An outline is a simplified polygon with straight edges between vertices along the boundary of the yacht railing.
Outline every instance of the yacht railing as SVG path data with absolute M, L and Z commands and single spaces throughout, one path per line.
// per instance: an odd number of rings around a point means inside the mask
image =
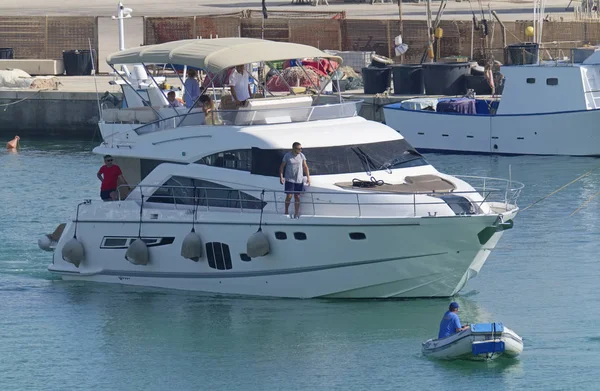
M 276 124 L 315 121 L 351 117 L 357 116 L 362 100 L 358 101 L 347 101 L 339 103 L 301 107 L 276 107 L 252 110 L 248 110 L 243 107 L 237 110 L 214 110 L 206 115 L 202 112 L 185 113 L 147 123 L 135 129 L 136 134 L 142 134 L 188 126 L 204 125 L 223 126 L 243 126 Z
M 508 211 L 516 208 L 518 198 L 524 185 L 519 182 L 497 178 L 462 176 L 462 178 L 479 181 L 481 185 L 472 191 L 393 193 L 361 188 L 351 192 L 317 192 L 309 191 L 301 192 L 301 201 L 302 215 L 319 216 L 340 216 L 357 217 L 373 216 L 390 217 L 390 206 L 405 207 L 405 216 L 436 216 L 435 212 L 427 212 L 427 207 L 438 205 L 447 205 L 460 215 L 493 214 L 499 210 Z M 138 185 L 127 198 L 139 201 L 142 193 L 144 202 L 164 203 L 179 208 L 196 208 L 200 211 L 226 210 L 241 212 L 258 212 L 262 209 L 265 214 L 281 214 L 284 210 L 286 193 L 282 191 L 253 189 L 240 189 L 220 187 L 207 187 Z M 485 202 L 495 202 L 494 212 L 483 212 L 482 207 Z M 289 211 L 294 211 L 294 201 L 292 197 Z
M 523 183 L 507 179 L 500 178 L 462 175 L 454 175 L 454 177 L 458 178 L 468 183 L 477 191 L 485 197 L 487 202 L 498 202 L 515 205 L 524 187 Z

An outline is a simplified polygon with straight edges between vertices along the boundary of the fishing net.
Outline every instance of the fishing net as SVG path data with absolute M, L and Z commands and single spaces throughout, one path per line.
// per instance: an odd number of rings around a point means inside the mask
M 299 66 L 294 66 L 285 69 L 280 72 L 281 76 L 278 74 L 273 75 L 267 82 L 267 90 L 275 92 L 285 92 L 289 90 L 286 83 L 291 87 L 300 87 L 313 88 L 313 82 L 315 86 L 320 86 L 320 75 L 316 70 L 308 66 L 305 67 L 305 73 Z

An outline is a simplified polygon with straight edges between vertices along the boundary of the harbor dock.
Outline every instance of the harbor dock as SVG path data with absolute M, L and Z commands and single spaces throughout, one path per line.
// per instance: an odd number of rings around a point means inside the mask
M 98 131 L 99 109 L 98 100 L 103 98 L 107 93 L 120 100 L 122 96 L 119 86 L 108 84 L 116 77 L 102 75 L 95 78 L 91 76 L 59 76 L 55 78 L 58 82 L 54 89 L 32 90 L 0 90 L 0 137 L 12 137 L 17 134 L 24 138 L 55 138 L 91 140 Z M 365 94 L 360 90 L 352 90 L 342 94 L 345 99 L 360 100 L 364 101 L 358 114 L 367 119 L 384 123 L 383 106 L 424 95 Z M 167 82 L 172 85 L 178 85 L 177 77 L 170 77 Z M 99 88 L 96 92 L 96 83 Z

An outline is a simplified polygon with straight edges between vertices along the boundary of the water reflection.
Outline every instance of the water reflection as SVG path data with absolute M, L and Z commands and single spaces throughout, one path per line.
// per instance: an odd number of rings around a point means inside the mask
M 416 351 L 420 351 L 420 342 L 436 336 L 440 321 L 451 300 L 445 299 L 388 301 L 378 300 L 290 300 L 210 296 L 205 294 L 116 285 L 76 282 L 58 282 L 54 285 L 71 309 L 85 308 L 103 319 L 102 334 L 113 343 L 118 338 L 144 345 L 147 336 L 158 335 L 174 343 L 182 336 L 194 336 L 201 339 L 251 339 L 260 344 L 279 344 L 287 336 L 293 335 L 299 344 L 311 342 L 327 344 L 333 338 L 339 340 L 351 340 L 355 338 L 374 338 L 381 341 L 403 339 L 414 340 Z M 454 299 L 460 303 L 460 316 L 464 323 L 499 321 L 468 296 L 461 296 Z
M 500 374 L 513 376 L 523 374 L 523 366 L 521 360 L 518 358 L 512 358 L 500 357 L 491 361 L 476 361 L 456 360 L 450 361 L 430 359 L 437 369 L 444 371 L 449 375 L 454 375 L 458 374 L 464 376 L 481 376 L 498 375 Z

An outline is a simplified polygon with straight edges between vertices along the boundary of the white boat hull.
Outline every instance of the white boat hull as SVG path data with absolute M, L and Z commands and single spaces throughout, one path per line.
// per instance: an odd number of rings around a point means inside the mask
M 516 357 L 522 353 L 523 349 L 523 341 L 521 337 L 509 328 L 503 327 L 503 331 L 499 333 L 473 333 L 471 328 L 464 330 L 449 337 L 440 339 L 431 339 L 424 342 L 422 346 L 422 352 L 425 356 L 438 359 L 449 360 L 459 359 L 472 360 L 491 360 L 502 356 L 512 358 Z M 495 343 L 494 347 L 498 346 L 503 342 L 504 348 L 499 350 L 493 349 L 477 354 L 474 353 L 473 344 L 480 344 L 486 342 L 491 343 Z
M 500 229 L 482 244 L 478 235 L 482 230 L 493 225 L 498 216 L 461 216 L 442 218 L 354 218 L 326 219 L 307 216 L 295 221 L 283 216 L 268 216 L 262 228 L 269 237 L 271 251 L 267 256 L 244 261 L 247 240 L 257 229 L 256 221 L 231 223 L 217 217 L 213 222 L 205 218 L 195 228 L 204 244 L 217 242 L 226 243 L 231 253 L 231 270 L 218 270 L 210 267 L 205 256 L 197 263 L 180 256 L 181 242 L 191 229 L 190 222 L 143 221 L 142 237 L 167 237 L 173 243 L 150 247 L 150 262 L 146 266 L 134 265 L 125 260 L 126 247 L 115 249 L 101 248 L 104 237 L 123 237 L 136 238 L 139 225 L 134 221 L 79 221 L 76 236 L 84 244 L 85 260 L 77 267 L 61 259 L 61 250 L 67 240 L 73 237 L 73 224 L 69 224 L 55 252 L 49 270 L 67 279 L 92 281 L 188 290 L 224 294 L 303 298 L 325 297 L 332 298 L 375 298 L 448 297 L 457 293 L 479 270 L 503 233 Z M 366 240 L 349 240 L 349 232 L 363 232 Z M 273 232 L 286 232 L 287 240 L 276 240 Z M 297 240 L 294 236 L 296 232 L 306 233 L 306 240 Z M 514 218 L 516 211 L 504 215 L 504 221 Z
M 587 110 L 538 114 L 494 115 L 473 115 L 449 113 L 442 113 L 420 110 L 412 110 L 386 106 L 384 110 L 386 124 L 402 134 L 417 150 L 504 154 L 556 155 L 583 156 L 600 156 L 600 110 Z

